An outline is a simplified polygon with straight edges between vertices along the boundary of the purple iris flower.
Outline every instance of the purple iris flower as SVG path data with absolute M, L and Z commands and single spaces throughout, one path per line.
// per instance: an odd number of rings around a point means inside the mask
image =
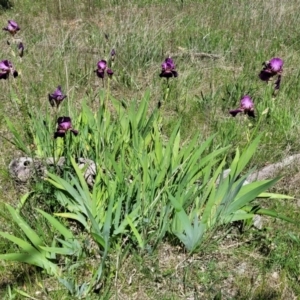
M 175 69 L 175 65 L 172 59 L 169 57 L 170 58 L 166 58 L 164 62 L 163 61 L 162 66 L 161 64 L 162 70 L 159 76 L 162 77 L 164 77 L 168 79 L 174 76 L 174 77 L 178 77 L 178 74 L 176 70 Z
M 230 110 L 229 113 L 234 117 L 239 113 L 243 112 L 243 113 L 248 115 L 249 116 L 254 118 L 255 117 L 254 110 L 254 104 L 250 96 L 248 95 L 246 95 L 242 97 L 240 101 L 240 106 L 239 108 L 234 110 Z
M 22 42 L 20 42 L 17 47 L 18 47 L 19 52 L 19 56 L 22 57 L 23 57 L 25 47 L 24 49 L 24 46 Z
M 0 62 L 0 79 L 8 79 L 10 73 L 14 76 L 12 77 L 17 77 L 18 75 L 18 73 L 14 68 L 11 62 L 7 60 L 4 60 Z
M 10 34 L 15 35 L 20 29 L 20 28 L 16 22 L 12 20 L 8 20 L 8 24 L 7 26 L 3 28 L 3 30 L 8 31 Z
M 275 83 L 275 89 L 279 89 L 280 87 L 281 77 L 283 70 L 283 65 L 284 63 L 282 59 L 280 58 L 272 58 L 271 60 L 263 63 L 263 68 L 261 72 L 259 74 L 259 78 L 263 81 L 267 82 L 273 77 L 277 75 L 278 75 L 277 79 Z
M 61 103 L 67 96 L 62 93 L 61 86 L 58 86 L 56 90 L 52 94 L 48 94 L 48 98 L 50 103 L 53 108 L 55 104 L 57 108 L 58 108 Z
M 112 49 L 110 54 L 111 56 L 111 60 L 114 61 L 115 57 L 116 54 L 115 49 Z
M 63 116 L 65 117 L 59 117 L 57 120 L 57 124 L 58 124 L 56 132 L 54 134 L 54 138 L 61 137 L 65 137 L 67 131 L 69 130 L 76 136 L 79 134 L 78 130 L 73 129 L 72 126 L 71 118 L 69 117 Z
M 103 79 L 105 75 L 105 71 L 110 78 L 113 74 L 113 71 L 107 67 L 107 63 L 106 60 L 100 60 L 97 64 L 97 69 L 95 71 L 98 77 L 102 79 Z

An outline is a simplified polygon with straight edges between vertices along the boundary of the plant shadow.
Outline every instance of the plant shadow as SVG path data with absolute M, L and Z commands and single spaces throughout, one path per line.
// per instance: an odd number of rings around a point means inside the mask
M 12 2 L 8 0 L 0 0 L 0 9 L 5 9 L 3 10 L 11 9 L 13 6 Z

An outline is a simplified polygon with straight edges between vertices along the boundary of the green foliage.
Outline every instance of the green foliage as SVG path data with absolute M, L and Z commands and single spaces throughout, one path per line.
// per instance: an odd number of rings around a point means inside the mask
M 29 226 L 20 215 L 14 208 L 7 204 L 7 208 L 12 217 L 12 218 L 16 225 L 18 225 L 25 235 L 27 240 L 23 240 L 10 234 L 4 232 L 0 232 L 1 236 L 11 241 L 21 248 L 25 252 L 15 253 L 1 254 L 0 259 L 11 261 L 15 261 L 22 262 L 38 266 L 45 270 L 49 274 L 56 276 L 58 276 L 60 271 L 57 265 L 51 262 L 51 252 L 47 252 L 43 247 L 43 242 L 37 234 Z
M 70 211 L 58 215 L 77 220 L 94 236 L 100 247 L 108 250 L 108 242 L 118 241 L 117 237 L 132 232 L 131 240 L 143 249 L 150 249 L 160 241 L 169 229 L 167 225 L 173 213 L 170 197 L 172 193 L 186 208 L 199 198 L 202 188 L 196 183 L 204 177 L 207 180 L 227 148 L 221 148 L 205 156 L 205 152 L 212 142 L 213 136 L 199 146 L 199 138 L 195 137 L 188 145 L 181 145 L 179 123 L 175 128 L 169 140 L 164 142 L 160 129 L 160 115 L 156 109 L 147 117 L 149 94 L 148 92 L 138 106 L 133 101 L 128 108 L 124 109 L 121 104 L 112 99 L 117 117 L 113 120 L 110 112 L 102 105 L 97 114 L 93 115 L 86 105 L 79 117 L 81 125 L 80 130 L 82 140 L 88 140 L 89 157 L 95 158 L 98 172 L 91 193 L 81 173 L 72 157 L 71 161 L 76 173 L 77 178 L 70 174 L 64 179 L 50 173 L 48 181 L 56 187 L 57 200 Z M 77 153 L 84 153 L 84 147 L 77 142 L 70 147 L 77 147 Z
M 238 150 L 229 170 L 229 174 L 224 177 L 223 169 L 225 161 L 223 160 L 217 169 L 213 172 L 211 163 L 206 169 L 207 174 L 213 174 L 212 177 L 205 176 L 207 180 L 202 180 L 199 188 L 199 195 L 193 202 L 192 208 L 183 201 L 179 202 L 178 199 L 182 199 L 191 200 L 187 197 L 185 197 L 186 191 L 178 190 L 174 198 L 170 193 L 170 199 L 176 211 L 176 214 L 172 224 L 172 230 L 183 243 L 189 251 L 194 252 L 205 239 L 206 235 L 217 226 L 232 223 L 230 222 L 252 219 L 255 214 L 263 214 L 275 217 L 279 217 L 285 220 L 292 222 L 292 220 L 279 215 L 273 211 L 260 209 L 259 204 L 255 206 L 255 211 L 250 209 L 254 207 L 252 203 L 257 197 L 276 197 L 276 194 L 261 194 L 266 190 L 273 186 L 280 178 L 270 180 L 248 183 L 246 181 L 248 174 L 243 175 L 242 173 L 256 150 L 260 138 L 257 138 L 245 151 L 241 156 Z M 184 207 L 188 207 L 188 214 L 185 210 Z M 291 198 L 284 196 L 280 195 L 283 198 Z
M 39 131 L 35 137 L 42 147 L 38 147 L 41 157 L 60 150 L 67 155 L 71 168 L 66 169 L 63 177 L 49 173 L 47 181 L 52 184 L 56 199 L 65 212 L 56 212 L 56 216 L 72 220 L 79 223 L 89 237 L 93 239 L 98 246 L 101 262 L 94 271 L 91 284 L 79 283 L 60 275 L 62 271 L 55 263 L 56 255 L 79 257 L 83 250 L 71 231 L 64 226 L 59 220 L 40 210 L 39 212 L 61 236 L 53 239 L 52 245 L 46 245 L 11 206 L 7 206 L 14 220 L 26 235 L 26 241 L 1 231 L 0 235 L 18 245 L 25 252 L 1 255 L 0 259 L 15 260 L 36 265 L 44 269 L 49 274 L 56 276 L 72 295 L 79 297 L 86 295 L 103 279 L 105 264 L 109 253 L 114 249 L 119 248 L 125 236 L 129 237 L 131 245 L 151 252 L 165 238 L 174 234 L 189 252 L 197 251 L 217 227 L 236 221 L 252 219 L 255 213 L 278 217 L 276 213 L 268 210 L 260 209 L 259 203 L 254 205 L 253 201 L 261 195 L 275 198 L 276 194 L 265 193 L 278 179 L 250 183 L 245 185 L 248 173 L 243 174 L 258 145 L 260 138 L 256 138 L 241 154 L 238 149 L 230 167 L 229 174 L 225 177 L 226 156 L 229 146 L 209 151 L 214 135 L 204 141 L 196 135 L 189 143 L 183 143 L 180 138 L 180 122 L 174 129 L 169 139 L 165 140 L 161 132 L 161 118 L 159 110 L 155 109 L 148 116 L 150 95 L 148 91 L 139 104 L 133 101 L 126 108 L 122 103 L 107 95 L 100 95 L 99 108 L 94 114 L 84 102 L 76 123 L 81 134 L 76 139 L 70 135 L 61 142 L 48 147 L 48 141 L 43 148 L 44 134 Z M 73 156 L 85 156 L 93 159 L 97 167 L 97 172 L 91 189 L 88 185 L 83 170 L 79 168 Z M 108 99 L 113 108 L 108 110 Z M 15 145 L 23 145 L 20 141 Z M 32 127 L 38 129 L 38 125 Z

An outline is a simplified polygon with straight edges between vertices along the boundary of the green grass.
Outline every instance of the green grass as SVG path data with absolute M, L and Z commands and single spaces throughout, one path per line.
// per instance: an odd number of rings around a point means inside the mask
M 112 47 L 116 50 L 116 59 L 112 67 L 115 73 L 109 87 L 111 95 L 129 105 L 134 101 L 140 102 L 147 89 L 150 93 L 149 114 L 161 101 L 162 131 L 165 141 L 169 139 L 177 123 L 181 119 L 181 145 L 187 144 L 197 133 L 204 140 L 213 134 L 217 134 L 207 152 L 230 145 L 227 155 L 226 168 L 234 158 L 236 146 L 242 149 L 261 132 L 262 136 L 258 149 L 249 166 L 258 168 L 300 151 L 299 87 L 299 20 L 298 1 L 205 1 L 136 0 L 132 1 L 107 0 L 103 1 L 77 0 L 52 1 L 40 0 L 34 2 L 25 0 L 20 2 L 12 1 L 13 8 L 0 10 L 3 28 L 7 19 L 16 19 L 22 30 L 15 36 L 22 39 L 26 48 L 23 59 L 18 57 L 14 44 L 7 46 L 8 34 L 4 31 L 0 34 L 1 50 L 0 60 L 10 59 L 20 74 L 18 78 L 0 82 L 2 90 L 0 97 L 1 202 L 15 206 L 21 197 L 7 171 L 8 164 L 13 157 L 23 155 L 9 142 L 12 138 L 3 117 L 11 120 L 28 143 L 33 144 L 29 132 L 34 126 L 27 114 L 28 110 L 41 118 L 54 118 L 55 113 L 49 109 L 48 96 L 59 84 L 68 97 L 60 109 L 60 115 L 69 115 L 75 121 L 85 100 L 95 113 L 99 107 L 99 94 L 108 88 L 94 73 L 98 59 L 108 59 Z M 131 247 L 124 235 L 124 243 L 110 253 L 105 282 L 98 295 L 91 294 L 90 299 L 213 299 L 221 292 L 223 299 L 297 299 L 300 294 L 298 283 L 300 274 L 299 263 L 300 237 L 298 225 L 264 218 L 264 230 L 249 228 L 241 233 L 235 229 L 222 228 L 214 232 L 212 239 L 198 253 L 190 255 L 172 238 L 165 240 L 152 252 L 139 250 L 135 236 L 130 242 L 134 241 L 135 247 Z M 13 290 L 10 298 L 7 286 L 21 290 L 38 299 L 43 295 L 47 299 L 72 299 L 57 281 L 43 273 L 40 269 L 21 264 L 0 261 L 0 297 L 4 299 L 24 299 Z M 52 228 L 32 211 L 32 207 L 40 207 L 50 213 L 59 210 L 50 186 L 43 183 L 24 209 L 23 214 L 34 229 L 49 242 L 53 235 Z M 276 97 L 272 97 L 273 87 L 262 82 L 257 77 L 263 62 L 275 56 L 281 57 L 285 62 L 281 89 Z M 262 201 L 263 207 L 273 209 L 295 220 L 299 218 L 297 200 L 269 200 Z M 239 98 L 248 93 L 254 100 L 257 117 L 254 121 L 242 115 L 232 118 L 227 111 L 239 106 Z M 298 172 L 296 165 L 271 191 L 299 197 L 298 180 L 293 180 Z M 169 54 L 174 58 L 179 77 L 171 79 L 168 98 L 164 100 L 167 87 L 165 80 L 158 77 L 161 63 Z M 0 231 L 8 231 L 18 236 L 25 237 L 16 225 L 11 224 L 2 204 Z M 80 282 L 91 273 L 96 262 L 90 257 L 86 257 L 80 275 L 70 272 L 68 276 Z M 17 247 L 0 238 L 0 253 L 16 252 Z M 207 55 L 218 55 L 212 59 Z M 206 52 L 206 57 L 198 55 Z

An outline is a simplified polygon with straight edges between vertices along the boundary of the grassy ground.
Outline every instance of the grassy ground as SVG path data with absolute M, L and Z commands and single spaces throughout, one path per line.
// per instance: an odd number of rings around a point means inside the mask
M 110 87 L 112 96 L 126 102 L 141 98 L 146 89 L 150 90 L 152 108 L 162 101 L 163 133 L 168 137 L 178 119 L 182 119 L 181 134 L 188 141 L 195 133 L 200 132 L 204 138 L 216 132 L 213 148 L 232 144 L 232 153 L 237 146 L 244 146 L 259 133 L 264 134 L 259 149 L 251 164 L 260 167 L 300 151 L 299 135 L 300 123 L 298 115 L 300 87 L 298 83 L 300 73 L 298 0 L 285 1 L 274 0 L 268 1 L 169 1 L 165 0 L 149 1 L 144 0 L 126 1 L 70 1 L 13 1 L 12 9 L 0 10 L 3 27 L 8 19 L 14 19 L 20 24 L 21 30 L 16 37 L 23 40 L 26 50 L 23 58 L 18 57 L 12 47 L 7 45 L 8 36 L 4 30 L 0 37 L 1 47 L 1 59 L 10 59 L 20 74 L 18 78 L 9 82 L 2 80 L 0 97 L 1 181 L 1 202 L 16 203 L 20 197 L 7 173 L 7 166 L 11 159 L 20 154 L 10 144 L 10 136 L 4 121 L 3 116 L 10 118 L 22 132 L 31 123 L 24 119 L 24 112 L 13 102 L 17 98 L 36 112 L 47 110 L 48 104 L 48 93 L 52 93 L 57 86 L 61 85 L 68 96 L 68 105 L 62 108 L 62 113 L 76 114 L 70 109 L 79 108 L 84 98 L 94 99 L 103 87 L 101 81 L 94 74 L 98 60 L 108 58 L 112 48 L 116 49 L 116 59 L 113 68 L 115 73 Z M 264 218 L 264 226 L 262 230 L 247 228 L 243 231 L 234 228 L 218 231 L 210 242 L 204 245 L 199 253 L 189 256 L 181 247 L 168 243 L 163 244 L 153 253 L 142 253 L 135 249 L 129 249 L 123 253 L 115 253 L 111 260 L 111 285 L 93 298 L 114 299 L 222 299 L 257 299 L 298 299 L 300 294 L 299 283 L 300 275 L 299 257 L 300 243 L 298 226 Z M 23 290 L 37 299 L 71 299 L 58 284 L 34 267 L 0 261 L 0 294 L 3 299 L 13 299 L 8 292 L 8 286 Z M 295 196 L 293 201 L 274 200 L 264 203 L 265 207 L 272 207 L 294 219 L 298 219 L 298 171 L 296 167 L 276 186 L 275 191 Z M 273 57 L 281 57 L 285 61 L 281 89 L 276 97 L 272 96 L 273 86 L 260 81 L 258 75 L 262 63 Z M 254 101 L 257 118 L 253 120 L 241 115 L 233 119 L 227 110 L 239 107 L 239 99 L 245 94 L 250 94 Z M 180 77 L 170 80 L 170 90 L 167 100 L 163 99 L 167 86 L 166 81 L 158 77 L 161 63 L 169 55 L 173 57 Z M 0 238 L 0 252 L 4 253 L 10 250 L 6 240 Z M 4 215 L 0 230 L 7 230 L 9 225 Z M 24 297 L 12 292 L 18 300 Z

